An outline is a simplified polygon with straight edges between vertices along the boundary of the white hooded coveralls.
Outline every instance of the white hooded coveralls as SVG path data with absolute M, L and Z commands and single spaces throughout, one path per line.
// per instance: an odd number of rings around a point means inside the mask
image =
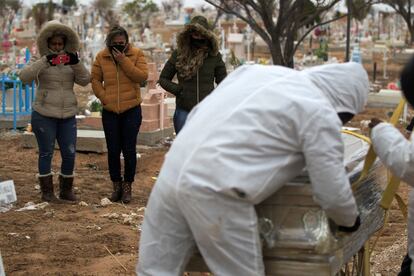
M 302 172 L 306 164 L 312 184 L 315 199 L 332 219 L 339 225 L 352 226 L 358 214 L 357 208 L 343 164 L 343 144 L 340 131 L 342 124 L 336 112 L 348 112 L 355 114 L 362 110 L 367 100 L 368 84 L 367 74 L 360 64 L 348 63 L 321 66 L 300 72 L 285 67 L 256 65 L 242 66 L 232 73 L 202 102 L 192 110 L 184 127 L 171 146 L 149 199 L 142 228 L 137 269 L 138 275 L 180 275 L 181 276 L 196 244 L 213 275 L 264 275 L 262 252 L 254 206 L 265 199 Z
M 407 140 L 400 132 L 390 124 L 386 123 L 380 123 L 372 129 L 371 136 L 375 152 L 379 158 L 385 165 L 391 169 L 392 173 L 399 177 L 408 184 L 414 187 L 414 144 L 411 135 L 411 140 Z M 408 253 L 412 261 L 410 269 L 413 276 L 414 271 L 414 190 L 412 189 L 409 196 L 408 217 Z

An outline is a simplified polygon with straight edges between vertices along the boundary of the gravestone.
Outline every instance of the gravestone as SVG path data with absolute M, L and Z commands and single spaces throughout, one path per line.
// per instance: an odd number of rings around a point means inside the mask
M 13 180 L 8 180 L 6 181 L 0 182 L 0 206 L 4 206 L 12 203 L 16 201 L 17 199 L 16 193 L 15 191 L 14 184 Z
M 0 253 L 0 276 L 5 276 L 6 275 L 4 269 L 4 267 L 1 255 Z

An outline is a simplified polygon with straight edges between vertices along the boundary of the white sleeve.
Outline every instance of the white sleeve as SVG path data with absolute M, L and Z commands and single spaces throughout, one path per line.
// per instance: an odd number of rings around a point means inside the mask
M 374 127 L 371 133 L 371 137 L 376 154 L 385 165 L 390 168 L 393 173 L 412 186 L 414 186 L 414 145 L 412 141 L 408 141 L 400 132 L 400 131 L 388 123 L 381 123 Z
M 305 157 L 307 169 L 312 185 L 314 199 L 325 211 L 328 217 L 332 219 L 336 224 L 349 227 L 354 225 L 358 214 L 356 202 L 352 192 L 350 183 L 346 173 L 343 161 L 344 155 L 343 143 L 340 132 L 341 126 L 339 119 L 325 114 L 315 114 L 313 119 L 304 130 L 302 144 L 303 150 Z M 312 122 L 317 122 L 317 124 L 312 124 Z

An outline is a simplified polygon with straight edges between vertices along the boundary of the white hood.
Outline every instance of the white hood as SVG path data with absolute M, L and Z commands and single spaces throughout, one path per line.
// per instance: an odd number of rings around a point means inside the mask
M 307 75 L 314 85 L 318 87 L 321 91 L 328 99 L 337 113 L 346 112 L 356 114 L 362 111 L 367 102 L 369 87 L 369 82 L 367 73 L 361 64 L 353 62 L 343 64 L 331 64 L 313 67 L 302 71 L 302 73 Z

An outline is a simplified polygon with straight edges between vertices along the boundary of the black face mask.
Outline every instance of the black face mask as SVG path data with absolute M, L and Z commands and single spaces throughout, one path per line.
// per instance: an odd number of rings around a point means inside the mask
M 191 42 L 194 47 L 199 48 L 206 46 L 208 46 L 208 40 L 206 39 L 192 39 L 192 41 Z
M 111 51 L 115 49 L 116 49 L 122 53 L 124 50 L 126 46 L 124 45 L 111 45 L 110 48 Z

